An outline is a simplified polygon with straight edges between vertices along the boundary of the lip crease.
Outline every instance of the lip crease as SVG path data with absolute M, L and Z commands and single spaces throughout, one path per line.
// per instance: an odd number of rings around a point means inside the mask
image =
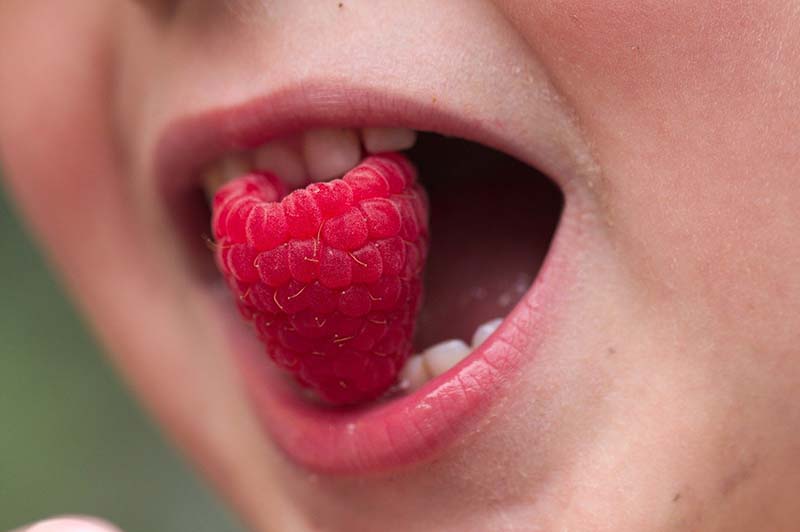
M 246 390 L 257 416 L 274 441 L 291 460 L 310 470 L 325 474 L 354 475 L 387 471 L 431 458 L 455 441 L 508 390 L 521 370 L 537 360 L 537 352 L 560 315 L 560 304 L 573 279 L 569 254 L 578 248 L 579 222 L 578 209 L 564 185 L 565 176 L 553 176 L 566 195 L 561 218 L 544 261 L 530 289 L 489 339 L 453 368 L 408 395 L 364 407 L 343 410 L 322 407 L 303 399 L 268 362 L 260 343 L 238 315 L 226 291 L 215 291 L 217 318 L 225 325 L 234 362 L 240 367 Z M 193 185 L 202 166 L 227 151 L 249 149 L 286 134 L 318 126 L 360 127 L 390 125 L 462 137 L 504 151 L 512 156 L 523 155 L 522 145 L 497 133 L 494 127 L 463 118 L 431 102 L 420 102 L 367 89 L 322 84 L 312 89 L 307 83 L 301 87 L 289 88 L 233 107 L 184 118 L 169 126 L 156 147 L 155 174 L 167 208 Z M 529 164 L 537 163 L 521 156 Z

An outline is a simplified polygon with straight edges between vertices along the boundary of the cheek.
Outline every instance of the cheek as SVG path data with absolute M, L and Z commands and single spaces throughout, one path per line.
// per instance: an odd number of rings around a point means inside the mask
M 101 52 L 104 47 L 101 10 L 87 8 L 63 9 L 42 5 L 16 9 L 14 16 L 7 16 L 0 25 L 1 47 L 15 52 L 0 56 L 0 72 L 14 72 L 13 81 L 0 92 L 0 145 L 11 186 L 34 228 L 54 248 L 56 257 L 92 250 L 89 242 L 97 232 L 86 230 L 92 227 L 92 220 L 108 210 L 110 215 L 117 206 L 109 195 L 114 186 L 110 155 L 108 106 L 109 100 L 103 77 L 103 66 L 109 64 Z M 91 204 L 91 209 L 78 207 Z
M 772 329 L 779 315 L 800 309 L 800 287 L 794 274 L 799 260 L 797 249 L 787 245 L 800 228 L 800 216 L 795 206 L 800 199 L 795 177 L 798 160 L 794 142 L 800 132 L 796 74 L 800 67 L 800 33 L 789 3 L 770 1 L 735 3 L 712 1 L 670 3 L 633 0 L 599 2 L 566 0 L 538 2 L 509 1 L 500 3 L 528 39 L 581 123 L 604 175 L 592 187 L 605 211 L 608 233 L 621 257 L 652 294 L 704 303 L 731 328 L 743 314 Z M 773 308 L 754 316 L 754 308 Z
M 14 83 L 0 93 L 0 139 L 5 175 L 17 203 L 77 300 L 104 328 L 114 330 L 113 342 L 122 342 L 126 339 L 119 321 L 130 314 L 132 285 L 140 282 L 147 267 L 146 238 L 134 215 L 130 180 L 121 169 L 117 133 L 113 127 L 110 43 L 108 38 L 112 30 L 108 11 L 88 3 L 63 8 L 37 3 L 31 4 L 0 24 L 0 43 L 4 49 L 14 50 L 15 54 L 0 54 L 0 72 L 14 72 Z
M 661 120 L 666 107 L 686 103 L 687 94 L 713 94 L 717 100 L 752 92 L 752 84 L 742 85 L 743 79 L 755 80 L 775 63 L 775 57 L 765 62 L 767 55 L 785 43 L 787 35 L 778 32 L 788 23 L 779 2 L 755 2 L 731 4 L 722 0 L 668 3 L 651 0 L 635 0 L 595 2 L 583 0 L 562 0 L 531 2 L 512 1 L 502 2 L 518 26 L 529 38 L 530 43 L 550 66 L 551 73 L 560 83 L 567 96 L 577 93 L 594 97 L 593 104 L 618 105 L 620 101 L 640 112 L 647 104 L 649 113 Z

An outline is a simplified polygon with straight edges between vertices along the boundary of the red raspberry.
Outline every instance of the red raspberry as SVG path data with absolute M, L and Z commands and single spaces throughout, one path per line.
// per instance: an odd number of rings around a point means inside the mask
M 376 398 L 386 391 L 395 381 L 412 348 L 411 340 L 421 300 L 421 274 L 427 253 L 428 238 L 427 201 L 412 165 L 397 153 L 369 157 L 339 180 L 309 185 L 284 196 L 280 183 L 273 175 L 255 173 L 235 179 L 218 190 L 213 203 L 213 231 L 217 241 L 217 263 L 237 298 L 242 315 L 253 322 L 273 361 L 332 404 L 352 404 Z

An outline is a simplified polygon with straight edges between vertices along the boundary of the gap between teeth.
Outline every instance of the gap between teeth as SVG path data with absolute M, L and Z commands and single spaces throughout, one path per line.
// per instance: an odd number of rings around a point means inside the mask
M 495 332 L 502 322 L 502 318 L 496 318 L 477 327 L 469 347 L 464 341 L 455 339 L 443 341 L 426 349 L 421 353 L 411 356 L 404 366 L 400 376 L 400 388 L 407 391 L 416 390 L 430 380 L 446 372 L 468 356 L 471 352 L 482 344 Z
M 385 127 L 360 129 L 344 128 L 337 129 L 325 128 L 313 129 L 291 137 L 272 141 L 250 151 L 229 154 L 207 167 L 202 173 L 205 190 L 210 198 L 220 186 L 233 179 L 252 171 L 269 171 L 280 177 L 289 190 L 303 187 L 313 181 L 326 181 L 340 177 L 359 163 L 364 155 L 392 151 L 402 151 L 410 148 L 416 143 L 416 132 L 410 129 Z

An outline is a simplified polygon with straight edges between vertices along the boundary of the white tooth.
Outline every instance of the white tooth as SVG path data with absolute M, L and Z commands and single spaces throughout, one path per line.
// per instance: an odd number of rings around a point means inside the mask
M 212 200 L 216 192 L 225 182 L 220 164 L 217 164 L 210 167 L 202 174 L 203 186 L 205 194 L 210 203 Z
M 389 151 L 397 151 L 411 148 L 416 143 L 416 133 L 414 130 L 405 128 L 364 128 L 362 131 L 362 138 L 366 151 L 370 153 L 377 153 Z
M 306 184 L 307 177 L 303 162 L 302 155 L 296 150 L 281 142 L 271 142 L 259 148 L 254 152 L 253 161 L 255 169 L 273 172 L 291 189 L 300 187 Z
M 313 181 L 324 181 L 340 176 L 358 164 L 361 155 L 359 139 L 355 131 L 348 129 L 319 129 L 306 132 L 303 141 L 303 152 L 308 173 Z
M 401 381 L 404 388 L 408 391 L 412 391 L 418 389 L 430 379 L 430 377 L 421 355 L 414 355 L 409 358 L 402 370 L 401 375 Z
M 488 339 L 489 336 L 495 332 L 502 322 L 503 318 L 497 318 L 481 325 L 477 328 L 472 338 L 472 348 L 475 349 Z
M 237 154 L 223 158 L 220 169 L 224 182 L 230 181 L 245 174 L 249 171 L 249 165 L 245 157 Z
M 435 377 L 444 373 L 454 366 L 468 355 L 470 350 L 466 343 L 461 340 L 453 340 L 443 341 L 425 350 L 423 354 L 424 361 L 431 376 Z

